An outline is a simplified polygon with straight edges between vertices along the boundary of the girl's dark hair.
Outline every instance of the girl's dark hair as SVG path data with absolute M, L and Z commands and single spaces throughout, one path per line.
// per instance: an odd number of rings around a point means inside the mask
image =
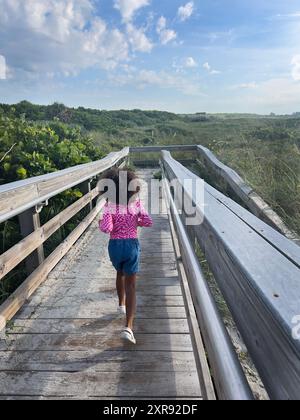
M 129 191 L 128 189 L 131 182 L 138 179 L 137 175 L 136 174 L 131 168 L 125 167 L 121 169 L 115 167 L 111 169 L 110 169 L 103 174 L 102 179 L 107 179 L 111 180 L 115 183 L 116 191 L 115 204 L 129 204 L 129 202 L 133 196 L 139 192 L 140 192 L 140 186 L 137 185 L 136 190 L 134 191 Z M 127 174 L 127 203 L 120 203 L 120 172 L 123 172 Z M 108 187 L 106 187 L 104 191 L 104 192 L 108 192 Z

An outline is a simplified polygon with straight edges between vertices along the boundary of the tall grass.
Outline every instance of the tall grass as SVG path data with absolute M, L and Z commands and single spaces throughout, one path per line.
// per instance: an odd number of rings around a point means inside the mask
M 213 145 L 212 149 L 220 159 L 238 172 L 247 183 L 251 185 L 256 192 L 270 205 L 272 209 L 278 213 L 292 230 L 300 235 L 300 153 L 299 146 L 295 143 L 287 142 L 281 145 L 275 144 L 269 144 L 258 140 L 254 142 L 244 137 L 239 144 L 227 143 Z

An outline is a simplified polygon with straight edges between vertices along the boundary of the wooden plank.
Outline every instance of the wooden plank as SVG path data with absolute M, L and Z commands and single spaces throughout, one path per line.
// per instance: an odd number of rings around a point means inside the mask
M 106 299 L 109 297 L 114 300 L 116 300 L 116 288 L 114 284 L 111 284 L 110 287 L 99 287 L 95 290 L 91 291 L 89 287 L 88 291 L 84 286 L 75 288 L 72 287 L 68 288 L 59 288 L 56 290 L 47 289 L 47 291 L 42 291 L 39 293 L 35 293 L 29 302 L 30 306 L 39 305 L 49 306 L 58 304 L 66 297 L 66 302 L 64 306 L 74 301 L 74 304 L 82 304 L 86 301 L 93 302 L 101 302 L 102 299 Z M 139 304 L 143 304 L 143 300 L 145 301 L 147 297 L 152 297 L 148 302 L 157 302 L 156 306 L 160 306 L 160 302 L 170 305 L 170 300 L 164 301 L 164 297 L 171 296 L 178 297 L 182 297 L 181 289 L 180 286 L 151 286 L 143 284 L 138 284 L 137 289 L 137 293 L 140 298 Z M 176 304 L 170 306 L 177 306 L 177 301 Z M 155 298 L 159 298 L 156 301 Z
M 88 282 L 81 281 L 78 283 L 75 278 L 70 278 L 62 277 L 54 281 L 54 283 L 47 281 L 44 285 L 35 292 L 34 296 L 37 296 L 41 298 L 58 295 L 74 296 L 78 294 L 81 295 L 84 293 L 96 293 L 107 290 L 115 291 L 115 278 L 109 279 L 101 279 L 100 283 L 98 277 L 90 278 Z M 165 289 L 165 294 L 170 295 L 176 295 L 180 282 L 178 277 L 164 278 L 149 278 L 142 280 L 138 279 L 137 284 L 138 293 L 146 295 L 149 294 L 156 295 L 162 293 Z
M 225 165 L 217 159 L 215 155 L 208 149 L 202 146 L 198 146 L 197 149 L 199 154 L 204 161 L 204 164 L 211 168 L 215 175 L 227 183 L 237 195 L 255 215 L 259 217 L 267 223 L 289 238 L 300 244 L 300 240 L 295 233 L 290 231 L 278 214 L 252 189 L 233 169 Z
M 32 372 L 34 373 L 12 372 L 6 373 L 0 372 L 0 384 L 3 384 L 0 389 L 0 395 L 27 395 L 36 396 L 40 395 L 47 396 L 77 396 L 79 399 L 85 396 L 94 397 L 103 396 L 108 397 L 112 396 L 125 397 L 149 397 L 158 396 L 166 398 L 171 397 L 197 397 L 201 394 L 197 383 L 197 379 L 193 373 L 179 372 L 165 372 L 161 373 L 157 372 L 121 372 L 116 373 L 112 372 L 88 373 Z
M 32 307 L 24 305 L 18 314 L 18 318 L 23 319 L 31 318 L 34 319 L 38 318 L 51 319 L 67 319 L 72 318 L 85 319 L 94 318 L 98 319 L 100 318 L 109 320 L 116 317 L 116 306 L 111 306 L 111 312 L 104 314 L 100 306 L 92 312 L 91 309 L 83 307 L 77 308 L 44 308 Z M 171 318 L 178 319 L 182 319 L 186 318 L 185 307 L 141 307 L 137 309 L 137 313 L 136 315 L 137 319 L 167 319 Z
M 99 282 L 98 277 L 89 278 L 89 281 L 84 282 L 81 276 L 70 278 L 62 276 L 59 280 L 65 280 L 65 284 L 60 283 L 55 285 L 51 284 L 45 288 L 52 296 L 51 289 L 56 294 L 56 290 L 64 293 L 68 296 L 76 295 L 86 291 L 87 294 L 94 293 L 98 293 L 108 291 L 116 292 L 115 283 L 115 274 L 112 278 L 108 279 L 104 282 Z M 145 276 L 139 272 L 139 276 L 137 280 L 137 285 L 138 293 L 142 295 L 155 295 L 153 296 L 162 295 L 169 295 L 173 296 L 180 295 L 180 281 L 178 280 L 178 276 L 162 278 L 157 278 L 150 276 Z M 39 290 L 37 294 L 41 292 Z
M 151 260 L 151 263 L 154 264 L 175 263 L 176 261 L 175 257 L 172 255 L 169 257 L 164 254 L 160 255 L 159 254 L 155 255 L 153 253 L 151 257 L 149 257 L 149 254 L 142 254 L 141 257 L 141 263 L 148 262 Z
M 93 333 L 67 334 L 14 334 L 10 335 L 4 340 L 0 341 L 0 351 L 10 350 L 19 351 L 37 350 L 41 351 L 58 350 L 63 351 L 96 349 L 103 351 L 108 350 L 120 350 L 125 349 L 129 351 L 170 351 L 174 352 L 181 351 L 192 351 L 191 339 L 189 334 L 144 334 L 136 333 L 137 345 L 133 346 L 130 344 L 124 344 L 117 331 L 111 334 L 101 331 L 97 334 Z
M 205 183 L 204 187 L 207 194 L 212 196 L 226 207 L 258 234 L 284 255 L 300 268 L 300 253 L 298 245 L 274 229 L 247 210 L 228 197 L 224 195 L 217 190 L 206 183 Z M 195 179 L 198 177 L 193 173 L 185 168 L 185 172 L 189 175 L 190 179 Z
M 193 352 L 176 352 L 156 351 L 150 352 L 138 351 L 134 352 L 130 351 L 104 351 L 99 354 L 98 350 L 89 349 L 91 350 L 80 351 L 76 350 L 70 351 L 24 351 L 20 352 L 0 351 L 0 371 L 12 372 L 15 371 L 22 372 L 31 371 L 76 372 L 88 371 L 88 373 L 105 372 L 188 372 L 194 372 L 196 368 Z
M 107 268 L 104 274 L 103 268 L 91 267 L 84 275 L 83 271 L 69 270 L 67 276 L 74 279 L 76 278 L 80 281 L 84 282 L 84 279 L 97 277 L 101 276 L 101 272 L 106 278 L 114 279 L 116 276 L 116 272 L 108 261 L 109 266 Z M 142 269 L 139 274 L 139 279 L 146 279 L 167 277 L 169 278 L 174 277 L 178 277 L 177 269 L 173 267 L 169 269 L 162 267 L 161 268 L 153 266 L 149 266 Z M 54 273 L 56 274 L 52 274 L 50 278 L 52 279 L 60 277 L 64 279 L 65 271 L 58 271 Z
M 149 263 L 149 259 L 147 260 L 145 252 L 144 259 L 140 263 L 140 267 L 141 273 L 149 272 L 151 270 L 156 272 L 159 271 L 165 272 L 171 270 L 176 270 L 176 261 L 173 257 L 173 261 L 163 262 L 159 262 L 153 267 Z M 91 263 L 89 259 L 84 260 L 84 259 L 80 261 L 80 272 L 85 273 L 88 277 L 90 273 L 97 274 L 103 274 L 103 270 L 105 267 L 109 271 L 114 271 L 109 260 L 107 255 L 106 265 L 102 264 L 91 266 Z M 78 272 L 78 269 L 74 268 L 68 272 L 71 274 Z
M 47 299 L 43 299 L 33 296 L 33 297 L 28 305 L 32 307 L 38 306 L 39 309 L 48 308 L 67 308 L 68 306 L 72 306 L 74 310 L 79 310 L 83 305 L 88 310 L 95 311 L 99 305 L 101 305 L 103 312 L 109 312 L 109 310 L 113 310 L 117 305 L 117 295 L 115 291 L 108 291 L 106 292 L 94 293 L 82 295 L 68 296 L 54 296 Z M 137 305 L 145 307 L 162 307 L 171 306 L 175 307 L 184 305 L 182 295 L 168 295 L 162 296 L 156 295 L 145 295 L 137 293 Z
M 117 400 L 118 401 L 128 401 L 126 400 L 132 401 L 132 397 L 111 397 L 113 396 L 105 397 L 92 397 L 72 396 L 54 396 L 56 397 L 38 395 L 32 396 L 14 395 L 14 396 L 9 395 L 7 396 L 0 396 L 0 401 L 7 401 L 18 400 L 25 401 L 29 400 L 40 401 L 66 401 L 64 400 L 71 401 L 78 400 L 78 399 L 82 400 L 95 401 L 95 400 L 99 401 L 103 400 L 107 401 L 108 399 L 111 401 Z M 168 400 L 175 401 L 182 401 L 180 400 L 186 401 L 187 399 L 193 401 L 201 401 L 204 399 L 201 397 L 168 397 Z M 162 398 L 151 396 L 151 401 L 166 401 L 166 398 Z M 144 401 L 148 401 L 149 397 L 137 397 L 133 400 Z
M 216 198 L 248 225 L 252 229 L 261 236 L 267 241 L 275 248 L 289 259 L 294 263 L 300 268 L 300 256 L 299 247 L 295 242 L 290 240 L 271 227 L 248 211 L 227 197 L 224 196 L 218 192 L 218 191 L 207 185 L 206 188 L 209 193 Z
M 189 281 L 184 266 L 180 249 L 179 237 L 177 237 L 176 230 L 170 213 L 170 224 L 174 245 L 175 254 L 178 260 L 178 269 L 181 279 L 182 291 L 187 313 L 187 319 L 191 336 L 194 352 L 195 361 L 197 366 L 199 382 L 201 387 L 203 399 L 212 401 L 216 400 L 216 395 L 213 383 L 208 360 L 201 334 L 199 324 L 197 317 L 189 284 Z
M 151 246 L 152 245 L 161 245 L 163 244 L 172 247 L 172 239 L 170 238 L 151 238 L 145 237 L 140 239 L 139 241 L 141 245 L 148 245 L 150 241 Z
M 156 146 L 136 147 L 130 147 L 130 153 L 146 153 L 161 152 L 162 150 L 166 150 L 175 152 L 177 151 L 181 152 L 186 151 L 196 151 L 197 146 L 195 145 L 169 145 L 165 146 L 161 145 L 162 146 Z
M 80 333 L 84 332 L 89 333 L 93 332 L 98 333 L 101 331 L 112 333 L 117 331 L 123 326 L 124 320 L 123 318 L 112 317 L 110 321 L 106 319 L 62 319 L 58 320 L 52 319 L 44 319 L 40 318 L 36 319 L 22 319 L 16 318 L 13 323 L 13 326 L 7 330 L 7 334 L 15 334 L 26 333 L 37 334 L 44 333 L 51 334 L 64 333 L 62 334 Z M 138 333 L 149 334 L 188 334 L 189 330 L 187 322 L 185 319 L 173 319 L 137 319 L 135 322 L 135 331 Z

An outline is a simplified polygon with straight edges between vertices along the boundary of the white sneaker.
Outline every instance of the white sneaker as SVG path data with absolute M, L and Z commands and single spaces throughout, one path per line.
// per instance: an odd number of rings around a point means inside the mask
M 134 336 L 133 331 L 129 328 L 124 328 L 124 329 L 121 333 L 121 337 L 124 341 L 129 342 L 133 344 L 136 344 L 136 340 Z
M 118 309 L 118 313 L 121 315 L 125 315 L 126 313 L 126 306 L 119 306 Z

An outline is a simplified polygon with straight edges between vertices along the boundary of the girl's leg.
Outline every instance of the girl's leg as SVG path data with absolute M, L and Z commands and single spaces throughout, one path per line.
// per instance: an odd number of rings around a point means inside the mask
M 125 280 L 126 302 L 126 314 L 127 318 L 126 327 L 131 328 L 129 329 L 133 330 L 133 326 L 136 309 L 136 278 L 137 278 L 136 274 L 128 276 L 125 276 Z
M 118 271 L 117 273 L 116 284 L 117 292 L 119 300 L 119 306 L 125 306 L 125 277 L 122 271 Z

